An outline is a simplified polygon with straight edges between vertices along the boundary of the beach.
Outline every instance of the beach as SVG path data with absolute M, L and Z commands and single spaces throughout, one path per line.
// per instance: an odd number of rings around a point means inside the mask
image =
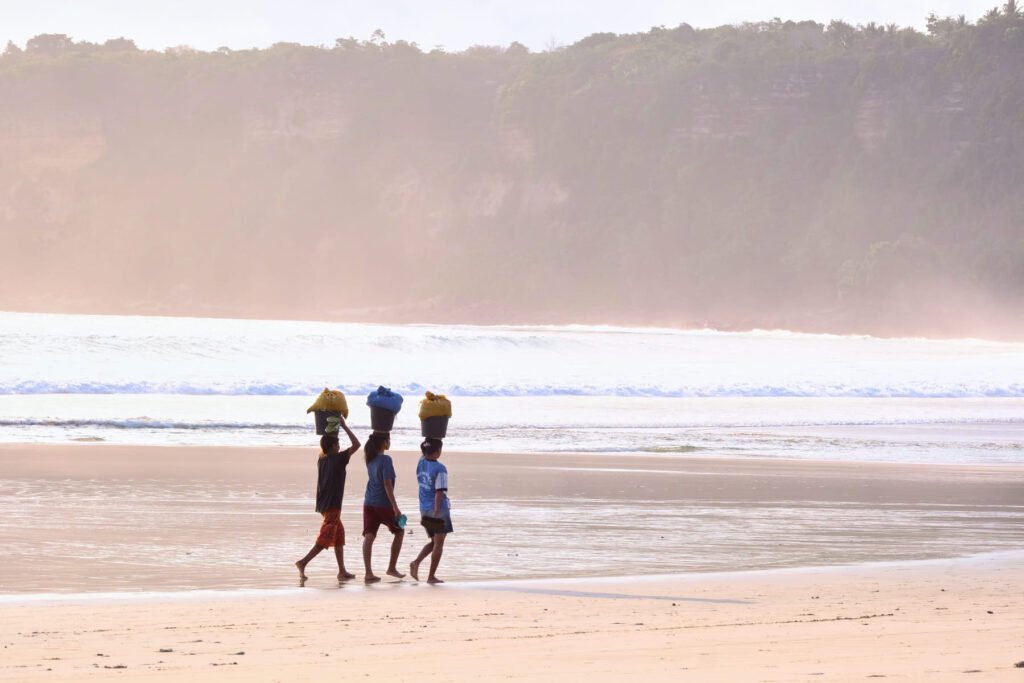
M 329 675 L 377 677 L 384 665 L 394 680 L 620 680 L 627 675 L 656 680 L 862 680 L 870 675 L 899 680 L 959 680 L 967 670 L 985 673 L 979 680 L 1018 680 L 1013 664 L 1024 659 L 1024 607 L 1019 588 L 1024 575 L 1024 467 L 1016 465 L 924 465 L 638 455 L 447 453 L 455 526 L 439 574 L 449 583 L 435 588 L 406 579 L 365 588 L 358 580 L 338 586 L 333 558 L 327 552 L 312 562 L 303 588 L 292 565 L 312 544 L 320 518 L 313 510 L 316 453 L 314 449 L 0 445 L 2 480 L 0 542 L 8 555 L 0 570 L 1 680 L 108 678 L 114 673 L 134 679 L 311 680 Z M 345 511 L 348 568 L 361 576 L 359 508 L 366 473 L 358 453 L 349 466 Z M 414 453 L 395 451 L 398 502 L 415 519 Z M 408 560 L 426 537 L 413 525 L 402 558 Z M 386 540 L 376 547 L 376 566 L 382 569 Z
M 490 583 L 455 583 L 437 587 L 409 583 L 280 591 L 268 595 L 197 593 L 14 603 L 2 607 L 0 681 L 68 680 L 309 681 L 337 677 L 347 680 L 676 681 L 858 681 L 879 679 L 903 681 L 1019 681 L 1023 673 L 1013 665 L 1024 658 L 1024 604 L 1021 596 L 1022 556 L 1018 553 L 1005 556 L 822 570 L 796 570 L 666 577 Z

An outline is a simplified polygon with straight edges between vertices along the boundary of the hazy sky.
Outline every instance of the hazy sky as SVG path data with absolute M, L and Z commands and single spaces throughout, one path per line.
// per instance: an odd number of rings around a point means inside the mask
M 331 45 L 336 37 L 368 38 L 375 28 L 383 28 L 389 41 L 405 39 L 428 49 L 440 45 L 451 51 L 475 44 L 505 45 L 517 40 L 536 50 L 554 43 L 568 44 L 597 31 L 626 32 L 644 31 L 655 25 L 674 26 L 684 22 L 703 27 L 773 18 L 828 20 L 838 17 L 855 24 L 873 21 L 923 27 L 923 19 L 931 10 L 941 15 L 965 14 L 972 20 L 1002 0 L 692 0 L 0 0 L 0 41 L 12 40 L 19 45 L 39 33 L 67 33 L 77 40 L 99 41 L 122 36 L 134 39 L 141 48 L 155 49 L 186 44 L 201 49 L 262 47 L 281 41 Z

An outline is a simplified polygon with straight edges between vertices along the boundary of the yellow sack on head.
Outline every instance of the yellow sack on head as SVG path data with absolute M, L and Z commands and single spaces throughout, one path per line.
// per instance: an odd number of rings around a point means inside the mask
M 345 395 L 339 390 L 333 390 L 325 388 L 320 394 L 312 405 L 307 409 L 307 413 L 318 411 L 331 411 L 340 412 L 344 418 L 348 419 L 349 411 Z
M 433 417 L 452 417 L 451 402 L 443 395 L 436 395 L 428 391 L 425 399 L 420 401 L 419 417 L 421 420 Z

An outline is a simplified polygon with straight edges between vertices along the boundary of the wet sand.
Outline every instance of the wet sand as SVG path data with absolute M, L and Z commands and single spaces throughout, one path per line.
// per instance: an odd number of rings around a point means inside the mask
M 994 465 L 933 466 L 764 459 L 706 459 L 676 454 L 661 456 L 494 454 L 446 453 L 443 458 L 450 468 L 455 531 L 447 550 L 444 576 L 453 580 L 610 576 L 849 564 L 883 560 L 915 560 L 1024 548 L 1024 466 Z M 6 555 L 0 566 L 0 594 L 289 588 L 295 584 L 294 562 L 313 544 L 321 518 L 313 510 L 315 451 L 311 449 L 176 448 L 91 445 L 60 447 L 0 445 L 0 544 Z M 360 569 L 359 546 L 365 470 L 358 454 L 350 466 L 344 510 L 349 570 Z M 411 519 L 416 519 L 415 454 L 395 452 L 398 500 Z M 309 566 L 311 587 L 329 586 L 337 570 L 326 552 Z M 412 524 L 403 555 L 407 557 L 426 540 L 421 529 Z M 376 550 L 377 563 L 384 558 L 386 539 L 380 538 Z
M 309 450 L 82 446 L 72 447 L 0 446 L 0 652 L 0 680 L 232 680 L 322 680 L 330 676 L 396 680 L 778 681 L 959 680 L 1019 681 L 1024 654 L 1024 523 L 1024 466 L 932 466 L 663 456 L 444 454 L 452 476 L 455 526 L 440 573 L 449 582 L 437 588 L 410 581 L 337 585 L 333 560 L 325 554 L 310 564 L 308 584 L 299 588 L 293 562 L 312 544 L 320 518 L 312 511 L 316 452 Z M 358 569 L 358 513 L 366 472 L 357 459 L 350 465 L 346 499 L 349 569 Z M 414 454 L 397 452 L 398 500 L 415 514 Z M 872 560 L 941 557 L 997 550 L 1010 551 L 965 559 L 861 565 Z M 413 528 L 405 559 L 425 538 Z M 799 568 L 723 573 L 712 570 L 780 567 Z M 378 566 L 386 546 L 378 540 Z
M 797 570 L 624 579 L 447 584 L 439 587 L 401 583 L 365 587 L 353 583 L 331 589 L 225 594 L 193 593 L 9 603 L 0 608 L 0 681 L 95 680 L 232 681 L 392 680 L 396 681 L 499 680 L 526 681 L 781 681 L 1019 681 L 1023 673 L 1013 665 L 1024 659 L 1024 605 L 1021 595 L 1024 555 L 1019 553 L 975 559 L 822 570 Z

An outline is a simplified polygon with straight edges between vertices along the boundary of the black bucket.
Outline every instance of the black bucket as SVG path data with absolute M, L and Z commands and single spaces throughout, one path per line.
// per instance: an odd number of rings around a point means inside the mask
M 318 410 L 314 412 L 316 435 L 324 435 L 327 425 L 327 418 L 332 417 L 341 418 L 341 411 L 324 411 Z
M 446 416 L 437 416 L 426 418 L 421 420 L 421 435 L 425 438 L 434 438 L 441 439 L 445 438 L 448 424 L 450 418 Z
M 389 432 L 392 430 L 396 414 L 381 408 L 375 407 L 370 407 L 371 425 L 372 429 L 376 432 Z

